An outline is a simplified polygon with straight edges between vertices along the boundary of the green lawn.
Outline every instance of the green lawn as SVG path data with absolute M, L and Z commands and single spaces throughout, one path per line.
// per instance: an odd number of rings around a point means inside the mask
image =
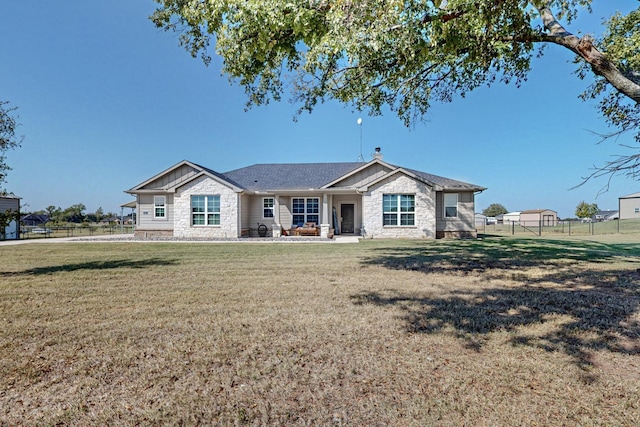
M 481 240 L 396 241 L 370 240 L 358 244 L 170 243 L 34 243 L 0 248 L 0 425 L 488 425 L 639 425 L 640 417 L 640 235 L 610 235 L 585 238 L 488 237 Z

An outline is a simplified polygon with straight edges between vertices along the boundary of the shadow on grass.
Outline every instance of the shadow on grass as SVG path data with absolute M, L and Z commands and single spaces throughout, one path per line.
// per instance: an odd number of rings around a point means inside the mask
M 484 240 L 447 240 L 409 247 L 398 247 L 380 248 L 375 250 L 380 254 L 365 260 L 365 264 L 383 266 L 391 269 L 421 271 L 426 273 L 441 272 L 458 272 L 463 273 L 493 271 L 505 272 L 530 267 L 555 269 L 568 266 L 574 263 L 586 261 L 596 263 L 605 263 L 621 257 L 637 257 L 640 261 L 640 244 L 608 244 L 586 241 L 571 241 L 544 239 L 489 238 Z
M 380 253 L 366 260 L 366 264 L 379 265 L 396 270 L 413 270 L 429 275 L 435 273 L 454 275 L 465 281 L 465 276 L 474 276 L 489 285 L 463 291 L 454 285 L 441 288 L 443 292 L 405 293 L 397 289 L 380 292 L 367 292 L 352 296 L 355 303 L 400 307 L 408 332 L 429 334 L 448 332 L 465 341 L 468 348 L 480 351 L 491 332 L 506 331 L 512 333 L 510 340 L 513 345 L 524 345 L 567 354 L 584 370 L 592 366 L 591 351 L 602 349 L 625 354 L 640 354 L 640 323 L 637 316 L 640 305 L 640 270 L 595 269 L 591 266 L 619 259 L 633 261 L 640 253 L 640 245 L 603 244 L 591 242 L 568 242 L 532 239 L 496 239 L 491 241 L 451 242 L 379 249 Z M 500 287 L 491 286 L 490 279 L 506 279 L 515 285 Z M 536 268 L 536 274 L 526 275 L 528 268 Z
M 157 266 L 175 265 L 178 261 L 161 258 L 152 258 L 150 259 L 135 261 L 123 259 L 117 260 L 94 261 L 79 263 L 73 263 L 54 266 L 39 267 L 12 273 L 3 273 L 1 274 L 9 276 L 30 275 L 43 275 L 64 272 L 73 272 L 85 270 L 103 270 L 127 268 L 139 269 Z

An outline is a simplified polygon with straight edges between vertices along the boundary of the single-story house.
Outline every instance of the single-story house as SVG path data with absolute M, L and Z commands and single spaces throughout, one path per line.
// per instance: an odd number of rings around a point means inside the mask
M 390 164 L 382 160 L 382 156 L 377 149 L 374 158 L 368 162 L 276 164 L 257 164 L 223 173 L 218 172 L 189 161 L 182 161 L 126 191 L 136 198 L 136 216 L 135 235 L 139 237 L 224 238 L 265 235 L 276 237 L 293 234 L 307 226 L 317 235 L 328 238 L 333 234 L 346 234 L 374 238 L 410 238 L 477 237 L 474 219 L 475 194 L 486 189 L 484 187 Z
M 50 219 L 47 214 L 36 214 L 32 213 L 28 214 L 22 216 L 21 221 L 22 225 L 27 226 L 41 226 L 46 224 Z
M 600 211 L 593 215 L 592 220 L 596 222 L 603 222 L 620 219 L 619 218 L 619 211 L 617 210 L 603 210 L 605 211 Z
M 619 198 L 619 219 L 636 219 L 640 218 L 640 192 L 624 196 Z
M 527 227 L 544 226 L 554 226 L 558 224 L 557 212 L 547 209 L 538 209 L 534 210 L 526 210 L 520 212 L 520 225 Z
M 9 212 L 13 213 L 17 213 L 18 216 L 7 223 L 0 232 L 0 239 L 5 239 L 10 240 L 19 239 L 20 233 L 20 222 L 16 219 L 19 218 L 20 204 L 20 198 L 11 194 L 5 194 L 0 196 L 0 214 L 5 214 Z
M 98 220 L 98 224 L 102 225 L 117 224 L 119 225 L 122 219 L 115 216 L 110 216 L 108 217 L 102 218 L 99 222 Z

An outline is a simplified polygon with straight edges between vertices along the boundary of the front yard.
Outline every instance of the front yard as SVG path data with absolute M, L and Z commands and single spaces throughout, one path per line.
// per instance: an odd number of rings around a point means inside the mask
M 493 237 L 464 241 L 365 241 L 359 244 L 169 243 L 36 243 L 0 248 L 0 425 L 584 425 L 639 425 L 640 417 L 640 236 L 619 235 L 577 239 Z

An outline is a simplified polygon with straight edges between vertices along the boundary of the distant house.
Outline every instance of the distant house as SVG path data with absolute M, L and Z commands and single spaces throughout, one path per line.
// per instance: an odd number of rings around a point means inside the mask
M 397 166 L 384 162 L 378 148 L 370 162 L 274 164 L 259 164 L 221 173 L 189 161 L 183 161 L 137 185 L 126 192 L 136 197 L 136 236 L 147 237 L 161 236 L 172 237 L 218 238 L 266 235 L 277 237 L 282 233 L 313 232 L 323 237 L 328 237 L 335 233 L 385 238 L 416 238 L 477 237 L 474 216 L 474 198 L 484 187 Z
M 120 224 L 121 220 L 121 219 L 115 216 L 110 216 L 108 217 L 103 218 L 98 222 L 100 225 L 119 224 Z
M 624 196 L 619 198 L 619 219 L 636 219 L 640 218 L 640 192 Z
M 4 194 L 6 195 L 0 196 L 0 213 L 4 214 L 9 211 L 14 212 L 20 212 L 20 198 L 16 196 L 12 195 L 8 195 Z M 13 220 L 2 230 L 0 230 L 0 239 L 4 239 L 11 240 L 18 239 L 20 234 L 20 224 L 18 220 Z
M 475 223 L 477 228 L 480 227 L 484 227 L 487 223 L 487 217 L 484 215 L 480 213 L 476 213 L 475 216 Z
M 50 219 L 48 215 L 44 214 L 27 214 L 21 217 L 21 221 L 22 225 L 31 227 L 32 226 L 38 226 L 45 225 Z
M 558 224 L 557 212 L 547 209 L 538 209 L 534 210 L 528 210 L 520 212 L 520 225 L 527 227 L 530 226 L 554 226 Z
M 619 218 L 619 211 L 617 210 L 608 210 L 604 211 L 600 211 L 594 215 L 593 214 L 592 220 L 595 222 L 603 222 L 620 219 Z

